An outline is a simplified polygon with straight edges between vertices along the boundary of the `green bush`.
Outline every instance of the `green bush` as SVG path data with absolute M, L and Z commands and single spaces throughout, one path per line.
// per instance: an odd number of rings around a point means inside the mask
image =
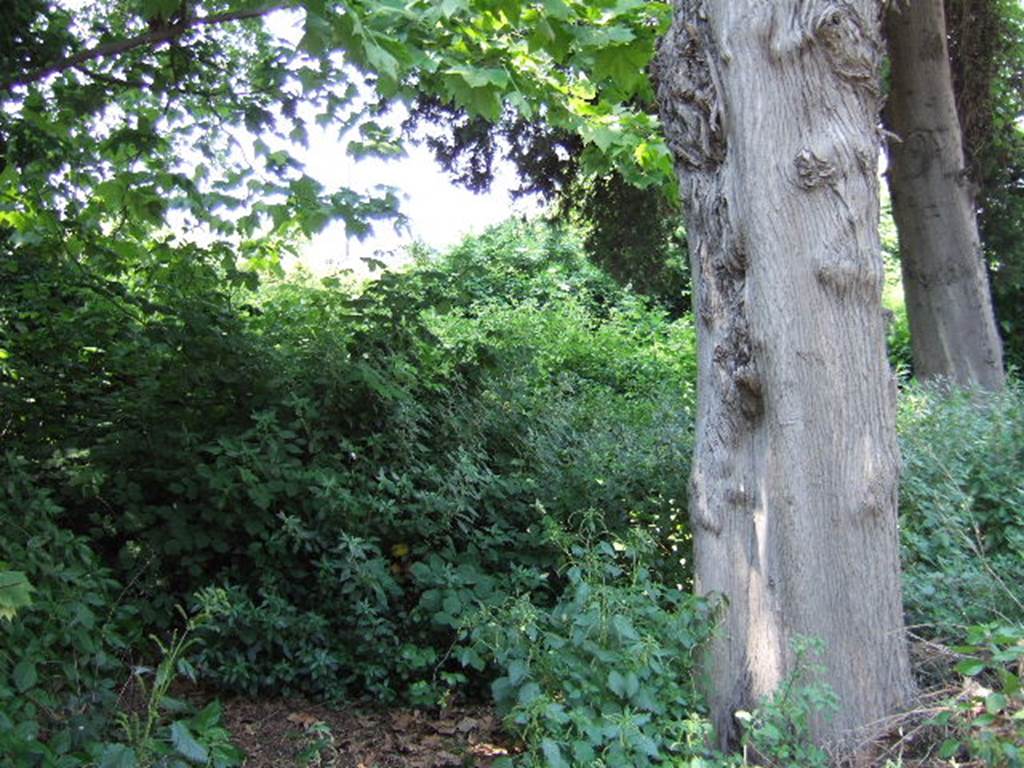
M 900 433 L 904 467 L 901 486 L 900 513 L 906 607 L 909 623 L 925 625 L 926 634 L 949 638 L 961 637 L 965 626 L 1001 619 L 1008 622 L 1024 621 L 1024 487 L 1019 480 L 1024 474 L 1024 398 L 1017 385 L 1012 384 L 1005 393 L 997 395 L 952 391 L 939 387 L 912 386 L 901 395 Z
M 154 359 L 158 362 L 129 376 L 112 370 L 107 378 L 131 380 L 131 409 L 92 415 L 90 401 L 82 401 L 85 418 L 52 427 L 54 444 L 80 446 L 62 453 L 41 478 L 77 513 L 99 549 L 139 586 L 144 620 L 157 626 L 191 595 L 216 618 L 198 631 L 200 666 L 211 680 L 228 689 L 251 694 L 280 690 L 333 698 L 370 695 L 384 701 L 403 697 L 422 702 L 446 697 L 463 673 L 443 654 L 454 638 L 454 624 L 434 602 L 466 598 L 464 609 L 506 598 L 528 583 L 541 604 L 551 599 L 544 577 L 559 567 L 562 557 L 542 536 L 541 518 L 551 516 L 570 528 L 579 511 L 599 510 L 610 528 L 622 532 L 635 524 L 653 531 L 661 543 L 656 569 L 667 583 L 688 583 L 686 505 L 694 340 L 692 325 L 645 306 L 588 263 L 572 233 L 514 222 L 357 289 L 301 275 L 268 283 L 255 293 L 222 291 L 199 279 L 195 289 L 227 317 L 197 324 L 196 333 L 209 334 L 206 360 L 184 359 L 180 345 L 152 345 L 147 334 L 126 333 L 138 349 L 121 360 Z M 155 396 L 182 379 L 154 380 L 166 370 L 191 364 L 195 383 L 214 380 L 212 369 L 242 353 L 246 364 L 216 375 L 233 377 L 230 418 L 220 405 L 196 420 L 191 395 Z M 131 322 L 116 312 L 107 318 L 114 327 Z

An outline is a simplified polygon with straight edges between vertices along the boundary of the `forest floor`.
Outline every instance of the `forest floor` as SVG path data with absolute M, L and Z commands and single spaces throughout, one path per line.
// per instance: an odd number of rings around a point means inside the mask
M 503 734 L 499 720 L 491 709 L 478 707 L 454 707 L 435 714 L 419 710 L 397 709 L 378 711 L 336 710 L 323 705 L 300 701 L 235 699 L 224 702 L 224 721 L 237 745 L 247 753 L 246 768 L 298 768 L 303 766 L 330 768 L 489 768 L 496 759 L 514 750 L 507 735 Z

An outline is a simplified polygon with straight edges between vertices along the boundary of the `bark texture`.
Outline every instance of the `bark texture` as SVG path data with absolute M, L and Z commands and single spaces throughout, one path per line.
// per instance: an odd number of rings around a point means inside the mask
M 675 22 L 662 43 L 655 69 L 663 123 L 676 159 L 687 219 L 699 339 L 699 402 L 691 500 L 698 591 L 726 597 L 723 622 L 706 658 L 713 721 L 723 744 L 736 740 L 735 710 L 753 707 L 793 671 L 792 642 L 797 635 L 824 640 L 826 680 L 838 694 L 842 708 L 833 720 L 813 723 L 817 740 L 852 742 L 908 698 L 912 685 L 902 620 L 896 512 L 899 455 L 895 432 L 895 384 L 887 364 L 881 296 L 883 269 L 878 232 L 879 3 L 871 0 L 675 0 Z
M 914 0 L 908 3 L 894 3 L 886 15 L 886 31 L 890 52 L 892 89 L 885 115 L 889 132 L 890 183 L 894 216 L 900 237 L 900 256 L 915 370 L 919 378 L 945 378 L 959 385 L 999 390 L 1004 384 L 1001 342 L 996 327 L 987 275 L 978 232 L 974 194 L 966 169 L 949 63 L 943 0 Z

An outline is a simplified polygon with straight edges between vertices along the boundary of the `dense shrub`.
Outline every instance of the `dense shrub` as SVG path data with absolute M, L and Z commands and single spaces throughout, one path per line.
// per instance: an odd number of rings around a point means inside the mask
M 462 615 L 526 589 L 543 604 L 551 599 L 544 575 L 559 565 L 561 556 L 541 535 L 544 516 L 571 527 L 586 510 L 598 512 L 618 531 L 638 523 L 664 534 L 658 567 L 671 584 L 687 581 L 684 525 L 690 376 L 692 332 L 624 294 L 583 260 L 574 241 L 542 228 L 515 222 L 401 275 L 387 275 L 354 297 L 331 287 L 288 282 L 265 289 L 254 326 L 271 348 L 290 351 L 280 370 L 293 391 L 284 408 L 256 415 L 256 426 L 238 438 L 203 450 L 212 457 L 196 474 L 217 484 L 194 492 L 194 499 L 215 498 L 226 515 L 249 504 L 262 511 L 246 518 L 257 539 L 248 549 L 259 574 L 221 571 L 223 591 L 203 593 L 203 604 L 222 618 L 204 629 L 203 666 L 223 685 L 251 692 L 266 690 L 302 691 L 335 697 L 365 691 L 380 699 L 441 697 L 463 678 L 455 667 L 437 668 Z
M 65 514 L 48 493 L 34 483 L 25 461 L 9 454 L 0 458 L 0 520 L 4 521 L 0 538 L 0 559 L 16 566 L 32 585 L 31 604 L 20 608 L 13 618 L 0 621 L 0 756 L 4 765 L 76 765 L 72 756 L 107 732 L 120 684 L 128 677 L 123 658 L 133 637 L 125 628 L 132 611 L 116 602 L 121 588 L 101 563 L 84 538 L 65 529 Z
M 552 598 L 544 575 L 556 571 L 562 557 L 541 534 L 545 515 L 571 528 L 581 512 L 598 511 L 613 531 L 637 524 L 653 529 L 663 543 L 657 566 L 668 583 L 687 583 L 685 509 L 694 337 L 690 324 L 649 308 L 585 259 L 576 234 L 543 225 L 511 221 L 440 256 L 424 255 L 409 268 L 358 286 L 298 274 L 251 289 L 244 274 L 158 247 L 130 273 L 39 258 L 15 263 L 0 300 L 4 332 L 0 391 L 10 445 L 30 459 L 35 480 L 68 512 L 64 519 L 121 578 L 145 626 L 165 632 L 179 602 L 203 607 L 218 618 L 198 630 L 201 664 L 215 683 L 244 692 L 283 691 L 334 697 L 368 694 L 380 698 L 444 696 L 461 673 L 452 659 L 436 669 L 456 631 L 435 599 L 467 611 L 529 587 L 541 605 Z

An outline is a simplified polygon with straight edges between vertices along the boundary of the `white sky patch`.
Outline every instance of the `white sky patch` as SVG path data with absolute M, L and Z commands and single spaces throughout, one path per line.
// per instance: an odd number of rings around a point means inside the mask
M 362 241 L 346 237 L 344 226 L 340 221 L 330 225 L 303 249 L 303 264 L 316 273 L 347 269 L 359 272 L 366 271 L 362 258 L 373 257 L 390 264 L 401 263 L 405 248 L 417 240 L 437 250 L 452 245 L 468 234 L 476 233 L 513 215 L 534 215 L 542 209 L 536 199 L 513 200 L 511 190 L 517 186 L 514 169 L 509 163 L 496 160 L 496 177 L 490 193 L 476 194 L 453 184 L 425 146 L 407 146 L 407 157 L 388 160 L 368 159 L 357 161 L 346 154 L 344 144 L 326 132 L 310 131 L 309 149 L 294 149 L 295 157 L 305 164 L 307 173 L 329 188 L 345 186 L 358 190 L 368 190 L 379 184 L 397 187 L 402 200 L 401 209 L 408 219 L 408 229 L 397 233 L 387 222 L 375 222 L 373 234 Z
M 362 275 L 368 271 L 363 259 L 374 258 L 394 266 L 405 260 L 407 247 L 417 241 L 435 249 L 442 249 L 514 215 L 533 215 L 540 212 L 542 206 L 536 196 L 514 200 L 510 192 L 518 185 L 514 167 L 499 157 L 495 158 L 495 178 L 489 193 L 477 194 L 455 185 L 440 167 L 426 146 L 406 145 L 406 156 L 387 160 L 368 158 L 358 161 L 347 154 L 345 137 L 339 137 L 336 130 L 326 130 L 317 126 L 310 119 L 308 147 L 291 146 L 290 151 L 305 167 L 307 173 L 329 189 L 344 187 L 367 193 L 379 184 L 397 188 L 408 226 L 399 231 L 386 222 L 375 222 L 372 234 L 362 240 L 346 237 L 344 223 L 334 222 L 303 248 L 301 262 L 316 274 L 346 269 Z M 300 14 L 278 11 L 267 18 L 267 26 L 273 34 L 296 45 L 302 34 Z M 396 126 L 404 115 L 404 110 L 396 110 L 396 114 L 379 122 Z

